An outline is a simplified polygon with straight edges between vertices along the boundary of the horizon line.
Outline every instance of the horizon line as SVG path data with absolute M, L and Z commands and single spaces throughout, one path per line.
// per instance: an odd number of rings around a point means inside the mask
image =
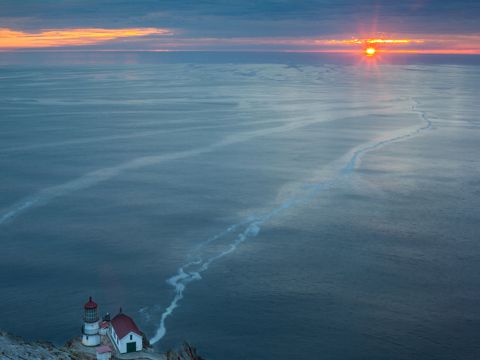
M 335 54 L 363 54 L 363 51 L 354 49 L 314 49 L 310 50 L 286 49 L 265 50 L 259 49 L 225 49 L 221 50 L 215 49 L 208 50 L 208 49 L 137 49 L 61 49 L 57 48 L 53 49 L 36 49 L 27 48 L 23 49 L 0 49 L 0 53 L 6 54 L 23 53 L 55 53 L 59 52 L 68 53 L 92 52 L 105 53 L 190 53 L 244 53 L 308 53 L 312 54 L 316 53 Z M 381 49 L 378 54 L 425 55 L 480 55 L 480 50 L 468 49 L 463 50 L 437 49 Z

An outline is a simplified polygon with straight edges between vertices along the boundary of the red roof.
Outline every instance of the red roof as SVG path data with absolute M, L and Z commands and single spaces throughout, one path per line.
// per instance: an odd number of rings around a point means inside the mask
M 96 348 L 96 352 L 99 354 L 102 354 L 112 352 L 111 348 L 109 346 L 103 345 L 105 346 L 100 346 Z
M 103 321 L 102 323 L 101 321 L 100 328 L 104 329 L 109 327 L 109 323 L 107 321 Z
M 120 339 L 124 338 L 128 333 L 133 332 L 141 336 L 143 335 L 135 323 L 132 318 L 122 313 L 117 314 L 111 321 L 112 327 L 114 328 L 115 332 Z
M 95 309 L 97 308 L 97 304 L 92 300 L 92 297 L 89 297 L 89 300 L 84 306 L 85 309 Z

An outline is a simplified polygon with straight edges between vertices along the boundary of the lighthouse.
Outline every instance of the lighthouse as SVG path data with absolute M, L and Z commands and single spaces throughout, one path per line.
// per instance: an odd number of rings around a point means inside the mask
M 99 327 L 98 306 L 92 299 L 92 297 L 90 297 L 88 302 L 84 306 L 84 323 L 82 327 L 82 344 L 86 346 L 95 346 L 99 345 L 101 341 L 99 333 Z

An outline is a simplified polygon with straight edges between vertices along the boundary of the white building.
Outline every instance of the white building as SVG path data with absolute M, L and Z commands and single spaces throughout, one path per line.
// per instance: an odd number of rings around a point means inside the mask
M 127 353 L 139 351 L 143 350 L 143 335 L 135 323 L 132 318 L 122 313 L 122 309 L 111 321 L 110 332 L 111 341 L 116 347 L 120 353 Z
M 104 320 L 104 321 L 101 322 L 99 326 L 99 334 L 103 336 L 107 335 L 110 325 L 110 323 L 109 322 Z
M 96 359 L 99 360 L 109 360 L 111 359 L 112 351 L 110 347 L 108 346 L 100 346 L 96 348 Z
M 84 306 L 84 323 L 82 327 L 82 344 L 86 346 L 98 346 L 101 341 L 99 333 L 99 326 L 98 307 L 96 303 L 92 299 L 92 297 L 90 297 L 88 302 Z

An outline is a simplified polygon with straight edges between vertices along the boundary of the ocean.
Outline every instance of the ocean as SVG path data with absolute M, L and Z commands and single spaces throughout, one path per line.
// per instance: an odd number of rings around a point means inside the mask
M 478 359 L 480 355 L 480 180 L 479 57 L 410 56 L 364 60 L 355 57 L 309 54 L 213 53 L 0 53 L 0 328 L 29 339 L 44 339 L 60 344 L 80 334 L 83 304 L 92 295 L 102 313 L 116 314 L 122 306 L 161 352 L 189 340 L 208 360 L 299 359 Z

